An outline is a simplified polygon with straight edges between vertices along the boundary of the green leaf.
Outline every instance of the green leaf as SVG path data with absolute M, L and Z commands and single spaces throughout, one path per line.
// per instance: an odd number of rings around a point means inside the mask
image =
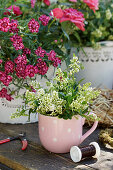
M 73 33 L 75 37 L 76 37 L 80 44 L 81 40 L 80 37 L 78 33 L 79 32 L 74 31 L 76 32 Z

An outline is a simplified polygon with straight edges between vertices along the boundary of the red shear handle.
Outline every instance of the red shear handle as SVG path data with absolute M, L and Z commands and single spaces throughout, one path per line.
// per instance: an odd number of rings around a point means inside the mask
M 10 142 L 10 139 L 3 139 L 5 140 L 1 140 L 0 143 L 1 144 L 5 143 Z
M 23 140 L 22 143 L 22 150 L 25 150 L 26 149 L 28 144 L 27 140 Z

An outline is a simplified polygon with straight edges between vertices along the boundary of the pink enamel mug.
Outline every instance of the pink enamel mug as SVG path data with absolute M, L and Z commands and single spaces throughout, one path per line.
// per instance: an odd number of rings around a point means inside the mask
M 83 126 L 85 122 L 85 118 L 80 117 L 82 116 L 77 116 L 77 118 L 74 117 L 70 120 L 69 118 L 68 120 L 60 119 L 56 117 L 47 116 L 39 114 L 39 124 L 38 122 L 39 128 L 39 134 L 40 140 L 45 149 L 46 149 L 51 152 L 58 153 L 65 153 L 69 152 L 71 147 L 76 145 L 77 146 L 81 144 L 96 128 L 98 124 L 98 121 L 95 121 L 92 127 L 83 135 L 82 136 Z M 90 113 L 90 115 L 97 116 L 93 113 Z

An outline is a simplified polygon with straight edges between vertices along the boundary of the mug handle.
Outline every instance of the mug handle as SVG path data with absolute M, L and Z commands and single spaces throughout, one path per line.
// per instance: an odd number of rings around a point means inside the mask
M 95 121 L 93 125 L 90 130 L 89 130 L 81 137 L 80 144 L 94 131 L 97 127 L 98 123 L 98 121 Z M 92 112 L 91 111 L 89 115 L 92 115 L 96 117 L 97 119 L 97 116 Z

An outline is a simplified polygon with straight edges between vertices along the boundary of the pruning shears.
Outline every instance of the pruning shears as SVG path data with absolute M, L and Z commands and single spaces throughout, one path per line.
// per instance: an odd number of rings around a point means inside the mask
M 26 134 L 24 133 L 20 133 L 18 136 L 14 137 L 9 137 L 5 139 L 0 141 L 0 144 L 6 143 L 14 140 L 20 140 L 22 143 L 22 148 L 20 149 L 25 150 L 27 147 L 28 143 L 26 137 L 25 139 Z

